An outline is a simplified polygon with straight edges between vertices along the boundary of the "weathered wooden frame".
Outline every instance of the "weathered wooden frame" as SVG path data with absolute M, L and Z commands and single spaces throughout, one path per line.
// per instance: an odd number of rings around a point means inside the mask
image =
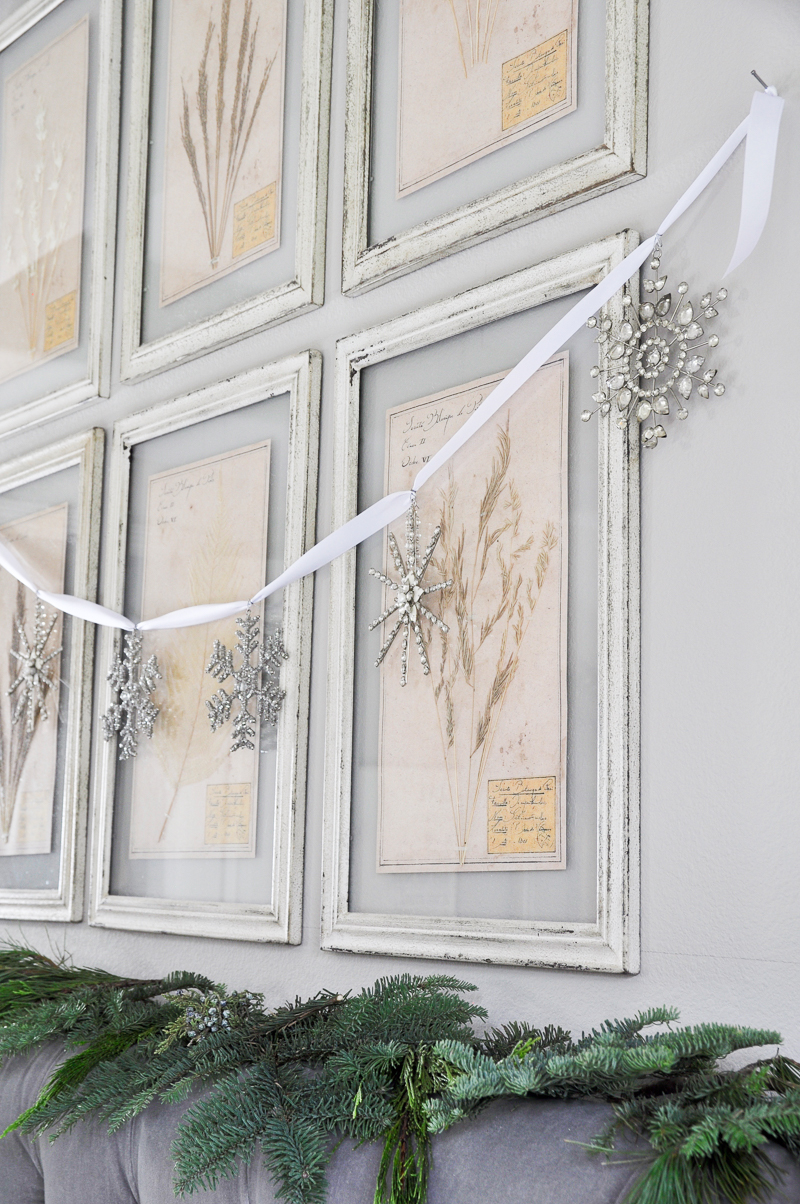
M 626 437 L 612 420 L 599 423 L 598 740 L 597 916 L 595 922 L 533 922 L 355 913 L 349 910 L 350 806 L 354 690 L 355 552 L 342 556 L 331 565 L 322 889 L 322 947 L 327 950 L 630 973 L 639 969 L 639 492 L 637 431 Z M 361 370 L 372 365 L 595 285 L 639 242 L 628 230 L 343 339 L 337 345 L 334 415 L 333 525 L 339 525 L 356 514 L 357 500 Z M 619 294 L 603 311 L 618 321 L 623 314 Z M 628 285 L 635 298 L 636 280 Z
M 324 304 L 324 291 L 333 6 L 333 0 L 305 0 L 303 38 L 299 169 L 296 224 L 295 269 L 293 278 L 181 329 L 143 344 L 141 337 L 148 160 L 153 0 L 137 0 L 135 13 L 127 211 L 125 233 L 121 367 L 121 380 L 137 379 L 194 358 Z
M 301 940 L 302 882 L 313 578 L 307 577 L 285 588 L 283 596 L 283 627 L 286 644 L 294 652 L 282 671 L 285 697 L 277 732 L 278 742 L 271 902 L 263 905 L 197 902 L 110 894 L 110 868 L 117 753 L 115 742 L 96 741 L 93 789 L 92 887 L 89 923 L 95 926 L 153 932 L 296 944 Z M 105 562 L 105 604 L 116 610 L 123 609 L 131 448 L 137 444 L 273 397 L 290 394 L 290 420 L 285 548 L 285 565 L 291 564 L 313 542 L 316 506 L 321 355 L 308 350 L 132 415 L 115 423 L 110 461 L 108 531 L 113 534 Z M 101 641 L 101 665 L 109 666 L 119 647 L 120 634 L 106 627 Z M 105 710 L 112 699 L 106 686 L 98 709 Z
M 62 803 L 62 833 L 59 863 L 59 885 L 53 889 L 0 888 L 0 916 L 4 919 L 52 921 L 80 921 L 83 916 L 87 813 L 89 786 L 94 640 L 93 625 L 72 617 L 70 644 L 70 675 L 67 698 L 66 741 Z M 73 590 L 75 596 L 95 601 L 97 588 L 103 468 L 104 431 L 99 427 L 0 465 L 0 496 L 10 490 L 74 466 L 80 468 Z
M 87 401 L 109 396 L 110 392 L 119 141 L 119 125 L 123 0 L 100 0 L 100 22 L 98 34 L 99 77 L 97 85 L 93 219 L 89 308 L 82 321 L 88 321 L 87 371 L 83 378 L 36 399 L 0 412 L 0 440 L 74 410 Z M 0 51 L 5 49 L 61 4 L 64 0 L 28 0 L 0 26 Z
M 343 246 L 343 292 L 355 295 L 483 240 L 643 177 L 646 173 L 649 15 L 649 0 L 606 0 L 606 47 L 605 136 L 602 144 L 470 203 L 430 219 L 371 246 L 368 235 L 374 20 L 374 0 L 349 0 Z

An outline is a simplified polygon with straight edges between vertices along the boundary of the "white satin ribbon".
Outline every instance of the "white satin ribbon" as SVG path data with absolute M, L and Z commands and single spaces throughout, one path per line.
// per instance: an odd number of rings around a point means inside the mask
M 234 616 L 245 611 L 249 605 L 247 601 L 219 604 L 202 604 L 176 610 L 151 619 L 142 621 L 135 626 L 141 631 L 178 629 L 201 625 Z
M 191 606 L 135 624 L 123 615 L 86 600 L 41 590 L 6 540 L 0 537 L 0 565 L 54 608 L 97 624 L 127 630 L 158 630 L 182 628 L 208 623 L 236 615 L 290 584 L 324 566 L 378 532 L 406 512 L 416 491 L 473 436 L 532 375 L 566 343 L 646 261 L 662 236 L 694 202 L 746 137 L 747 141 L 739 229 L 735 251 L 725 274 L 735 269 L 754 250 L 765 225 L 770 205 L 779 130 L 784 102 L 770 86 L 766 92 L 754 94 L 749 115 L 738 126 L 665 217 L 655 234 L 642 243 L 564 315 L 503 379 L 464 424 L 418 473 L 411 490 L 387 495 L 316 544 L 248 601 Z
M 407 512 L 412 500 L 412 491 L 401 491 L 384 497 L 334 531 L 311 548 L 278 577 L 258 592 L 251 600 L 252 604 L 258 603 L 278 590 L 326 565 L 343 553 L 350 550 Z
M 96 603 L 70 595 L 51 592 L 37 588 L 35 592 L 38 598 L 59 610 L 79 618 L 93 622 L 98 625 L 113 627 L 131 631 L 135 629 L 135 624 L 125 616 Z
M 739 232 L 734 252 L 725 274 L 729 274 L 747 258 L 758 242 L 765 226 L 770 207 L 780 124 L 784 103 L 772 87 L 764 93 L 755 93 L 749 117 L 750 126 L 746 145 Z

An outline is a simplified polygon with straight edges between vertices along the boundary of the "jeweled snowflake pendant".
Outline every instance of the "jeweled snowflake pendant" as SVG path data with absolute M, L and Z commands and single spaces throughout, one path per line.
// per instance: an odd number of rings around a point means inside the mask
M 710 293 L 703 294 L 697 307 L 688 297 L 689 286 L 685 281 L 678 284 L 676 301 L 665 289 L 668 276 L 660 274 L 661 250 L 655 249 L 650 264 L 654 277 L 643 280 L 643 291 L 651 296 L 636 307 L 627 291 L 623 296 L 624 320 L 615 328 L 610 318 L 589 318 L 588 327 L 600 329 L 595 341 L 601 346 L 602 365 L 592 367 L 591 376 L 597 378 L 604 374 L 604 382 L 593 398 L 597 405 L 595 410 L 584 410 L 581 416 L 587 422 L 598 411 L 604 417 L 617 410 L 617 425 L 624 430 L 634 416 L 641 427 L 641 442 L 648 448 L 655 447 L 668 433 L 659 419 L 670 414 L 672 402 L 678 419 L 686 419 L 690 413 L 685 403 L 696 393 L 702 398 L 724 395 L 725 386 L 716 380 L 717 370 L 706 367 L 706 355 L 699 352 L 702 347 L 715 348 L 720 341 L 716 334 L 707 335 L 701 321 L 711 321 L 719 315 Z M 727 290 L 721 287 L 716 294 L 716 302 L 725 301 Z
M 370 632 L 397 613 L 398 617 L 375 661 L 376 668 L 382 663 L 399 631 L 403 627 L 401 658 L 401 686 L 407 684 L 408 652 L 412 632 L 424 675 L 429 674 L 430 668 L 420 623 L 422 616 L 446 634 L 450 628 L 421 602 L 425 596 L 438 592 L 452 585 L 452 580 L 428 586 L 422 586 L 422 580 L 429 566 L 442 531 L 437 525 L 420 563 L 419 558 L 419 514 L 415 500 L 408 511 L 406 521 L 406 562 L 402 557 L 393 534 L 389 533 L 388 542 L 399 578 L 396 582 L 378 570 L 371 568 L 368 572 L 398 594 L 396 599 L 369 627 Z
M 17 674 L 5 693 L 15 701 L 11 717 L 12 724 L 23 723 L 28 736 L 32 735 L 39 719 L 48 720 L 46 696 L 56 686 L 50 663 L 63 651 L 61 646 L 49 652 L 47 646 L 58 620 L 58 613 L 49 615 L 38 597 L 35 604 L 34 630 L 33 639 L 29 640 L 24 627 L 24 613 L 15 615 L 14 622 L 16 639 L 9 651 L 11 665 L 16 661 L 14 668 Z

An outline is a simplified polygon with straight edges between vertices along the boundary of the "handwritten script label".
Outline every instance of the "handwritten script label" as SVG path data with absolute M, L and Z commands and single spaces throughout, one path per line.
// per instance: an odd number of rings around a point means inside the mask
M 251 251 L 274 238 L 275 234 L 276 199 L 276 183 L 274 182 L 234 204 L 233 243 L 232 256 L 236 258 Z
M 502 68 L 502 129 L 506 130 L 527 121 L 566 99 L 567 91 L 568 47 L 568 30 L 564 31 L 536 47 L 503 63 Z
M 72 341 L 75 336 L 77 300 L 77 291 L 73 290 L 63 296 L 47 304 L 45 314 L 45 326 L 44 351 L 48 352 L 65 343 Z
M 549 852 L 556 850 L 556 776 L 489 780 L 488 787 L 487 830 L 487 853 Z
M 251 783 L 209 784 L 206 788 L 205 837 L 205 845 L 248 845 L 250 840 L 251 804 Z

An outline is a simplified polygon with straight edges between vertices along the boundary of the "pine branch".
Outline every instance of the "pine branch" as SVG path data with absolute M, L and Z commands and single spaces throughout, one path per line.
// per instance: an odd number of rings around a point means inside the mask
M 486 1012 L 464 996 L 475 988 L 450 976 L 397 975 L 351 996 L 325 991 L 266 1012 L 261 996 L 228 990 L 200 975 L 182 972 L 157 979 L 125 979 L 13 946 L 0 951 L 0 1057 L 28 1052 L 50 1039 L 62 1040 L 69 1053 L 32 1106 L 8 1128 L 57 1136 L 91 1115 L 115 1131 L 156 1101 L 185 1101 L 197 1087 L 206 1090 L 183 1117 L 174 1146 L 177 1191 L 212 1190 L 258 1153 L 265 1157 L 281 1198 L 289 1204 L 323 1204 L 327 1161 L 337 1136 L 384 1143 L 374 1204 L 425 1204 L 432 1137 L 499 1097 L 602 1098 L 614 1104 L 614 1120 L 590 1147 L 613 1161 L 619 1134 L 626 1129 L 642 1139 L 642 1176 L 628 1194 L 627 1204 L 736 1204 L 767 1198 L 778 1176 L 764 1149 L 768 1141 L 778 1142 L 800 1159 L 800 1065 L 779 1054 L 733 1072 L 719 1069 L 719 1060 L 736 1049 L 781 1042 L 776 1032 L 711 1024 L 677 1029 L 674 1009 L 657 1008 L 605 1024 L 575 1040 L 563 1029 L 515 1022 L 477 1035 L 474 1027 Z

